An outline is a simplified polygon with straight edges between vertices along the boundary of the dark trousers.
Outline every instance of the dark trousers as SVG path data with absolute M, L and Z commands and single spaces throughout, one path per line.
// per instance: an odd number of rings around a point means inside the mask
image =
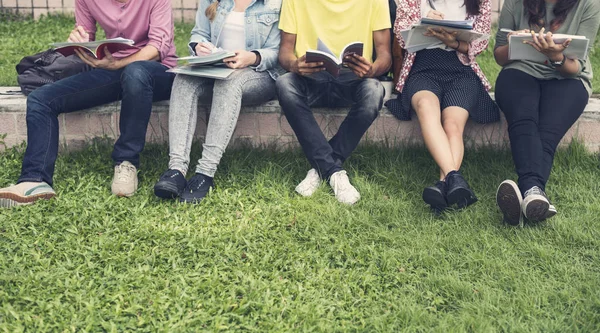
M 523 193 L 535 185 L 544 190 L 550 174 L 556 149 L 560 141 L 583 112 L 589 100 L 589 96 L 582 82 L 578 79 L 548 80 L 541 80 L 516 69 L 507 69 L 500 72 L 496 85 L 496 101 L 506 116 L 513 159 L 519 179 L 518 184 Z
M 139 167 L 139 155 L 145 144 L 145 138 L 153 101 L 169 99 L 174 75 L 166 72 L 168 68 L 156 61 L 137 61 L 117 71 L 97 69 L 79 74 L 38 88 L 28 96 L 26 117 L 27 129 L 27 147 L 22 166 L 21 175 L 18 182 L 46 182 L 52 186 L 55 163 L 58 151 L 59 137 L 58 115 L 85 109 L 122 99 L 119 128 L 121 133 L 114 146 L 112 157 L 116 164 L 127 161 Z
M 334 173 L 342 170 L 342 164 L 354 150 L 364 134 L 377 117 L 382 106 L 384 94 L 384 89 L 377 79 L 349 80 L 335 79 L 327 74 L 317 76 L 318 78 L 308 78 L 292 73 L 287 73 L 279 78 L 276 83 L 279 101 L 284 113 L 312 167 L 316 169 L 323 179 L 327 179 Z M 312 112 L 310 107 L 343 107 L 351 106 L 349 113 L 340 126 L 338 132 L 331 140 L 327 141 L 319 126 Z

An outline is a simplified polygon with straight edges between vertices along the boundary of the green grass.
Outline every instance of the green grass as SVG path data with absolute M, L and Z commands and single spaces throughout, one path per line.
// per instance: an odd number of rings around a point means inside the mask
M 558 153 L 548 192 L 560 213 L 549 222 L 517 228 L 504 226 L 494 203 L 495 188 L 502 179 L 515 177 L 509 153 L 485 149 L 467 151 L 464 171 L 481 201 L 464 211 L 433 217 L 419 197 L 423 187 L 433 183 L 438 172 L 424 148 L 360 147 L 346 166 L 363 199 L 352 208 L 337 203 L 326 185 L 311 198 L 302 198 L 292 191 L 310 167 L 299 151 L 277 153 L 272 150 L 240 149 L 227 151 L 215 181 L 219 188 L 199 206 L 185 206 L 154 198 L 151 187 L 168 163 L 167 146 L 151 146 L 143 153 L 139 193 L 131 199 L 118 199 L 110 194 L 111 166 L 109 144 L 95 144 L 80 152 L 62 155 L 58 161 L 55 181 L 58 198 L 24 208 L 0 211 L 0 332 L 32 331 L 154 331 L 171 332 L 218 331 L 289 332 L 293 331 L 342 332 L 591 332 L 600 330 L 600 193 L 598 159 L 576 144 Z M 17 179 L 23 151 L 15 149 L 0 154 L 0 185 Z M 199 146 L 194 148 L 192 157 L 200 156 Z
M 17 86 L 15 66 L 24 56 L 34 54 L 48 49 L 50 43 L 60 40 L 66 39 L 73 26 L 73 18 L 68 16 L 47 16 L 37 21 L 31 19 L 11 20 L 6 19 L 2 23 L 2 14 L 0 13 L 0 51 L 0 86 Z M 478 62 L 493 85 L 500 70 L 493 57 L 494 34 L 492 34 L 489 48 L 478 58 Z M 176 23 L 175 28 L 175 38 L 178 55 L 183 56 L 188 55 L 187 45 L 193 24 L 185 23 Z M 593 68 L 600 68 L 600 38 L 598 38 L 594 50 L 591 55 Z M 600 93 L 600 75 L 595 75 L 593 82 L 594 92 Z

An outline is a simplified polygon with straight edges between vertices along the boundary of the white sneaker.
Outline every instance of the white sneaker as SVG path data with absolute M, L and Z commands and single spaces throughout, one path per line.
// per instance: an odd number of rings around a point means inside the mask
M 304 180 L 297 185 L 295 189 L 296 192 L 305 197 L 312 196 L 319 187 L 321 183 L 321 179 L 315 168 L 309 170 Z
M 333 174 L 330 178 L 329 182 L 334 192 L 336 199 L 340 202 L 345 204 L 352 205 L 360 200 L 360 194 L 356 189 L 349 181 L 349 179 L 345 170 L 341 170 Z
M 132 197 L 137 190 L 138 186 L 138 182 L 137 171 L 136 167 L 129 162 L 125 161 L 115 167 L 114 176 L 111 188 L 113 194 L 120 197 Z
M 0 189 L 0 207 L 5 208 L 31 204 L 41 199 L 49 199 L 57 195 L 50 185 L 44 182 L 23 182 L 19 184 Z

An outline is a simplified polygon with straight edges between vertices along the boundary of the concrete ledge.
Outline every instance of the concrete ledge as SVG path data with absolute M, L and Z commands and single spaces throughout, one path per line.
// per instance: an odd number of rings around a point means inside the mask
M 297 145 L 297 141 L 291 128 L 282 114 L 277 100 L 262 105 L 243 108 L 231 144 L 249 143 L 255 146 L 267 145 L 283 149 Z M 61 149 L 79 149 L 96 137 L 117 138 L 118 133 L 120 102 L 115 102 L 82 112 L 62 114 L 59 118 Z M 423 143 L 417 118 L 407 122 L 399 121 L 384 108 L 379 117 L 364 136 L 363 141 L 382 143 L 392 146 L 403 144 L 419 144 Z M 5 147 L 11 147 L 19 144 L 26 140 L 26 97 L 22 95 L 7 95 L 7 91 L 17 91 L 17 87 L 0 87 L 0 135 L 6 134 Z M 598 151 L 600 147 L 600 99 L 591 98 L 583 115 L 564 138 L 563 144 L 570 142 L 575 137 L 581 139 L 591 151 Z M 466 127 L 465 140 L 467 146 L 483 146 L 508 147 L 508 139 L 505 121 L 503 117 L 499 123 L 481 125 L 470 121 Z M 168 102 L 155 102 L 147 134 L 148 142 L 162 143 L 168 141 Z M 347 109 L 314 109 L 316 118 L 327 137 L 333 136 L 346 115 Z M 206 132 L 208 108 L 204 106 L 200 109 L 195 135 L 198 140 L 202 140 Z M 0 150 L 6 149 L 0 146 Z

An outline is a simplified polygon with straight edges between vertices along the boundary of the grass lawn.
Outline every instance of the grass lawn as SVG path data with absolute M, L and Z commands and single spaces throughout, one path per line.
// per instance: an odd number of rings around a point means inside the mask
M 600 172 L 598 156 L 588 153 L 577 143 L 558 152 L 548 191 L 560 214 L 548 222 L 516 228 L 503 225 L 494 201 L 495 189 L 502 180 L 515 177 L 509 152 L 484 148 L 467 150 L 463 171 L 481 200 L 464 211 L 433 217 L 420 198 L 423 187 L 432 184 L 439 173 L 425 148 L 390 148 L 366 145 L 359 148 L 345 166 L 363 198 L 354 207 L 340 205 L 325 184 L 311 199 L 296 195 L 293 189 L 310 167 L 299 150 L 278 153 L 271 149 L 228 149 L 215 179 L 218 188 L 198 207 L 157 200 L 151 188 L 167 165 L 169 151 L 165 145 L 149 145 L 142 155 L 139 193 L 126 200 L 110 195 L 112 168 L 110 143 L 97 142 L 78 152 L 61 155 L 57 161 L 55 182 L 58 198 L 28 207 L 0 211 L 0 332 L 130 331 L 173 332 L 219 331 L 286 332 L 592 332 L 600 330 Z M 24 55 L 44 50 L 58 36 L 66 36 L 72 25 L 71 18 L 53 17 L 39 21 L 0 22 L 0 85 L 15 85 L 13 65 Z M 0 153 L 0 186 L 8 185 L 19 177 L 23 146 Z M 183 53 L 191 25 L 177 25 L 177 47 Z M 481 61 L 487 72 L 494 69 L 489 51 Z M 195 144 L 191 159 L 200 157 L 200 146 Z
M 55 182 L 58 198 L 25 208 L 0 211 L 0 331 L 165 331 L 176 332 L 208 331 L 429 332 L 591 332 L 600 330 L 600 193 L 598 159 L 576 144 L 558 154 L 548 191 L 560 213 L 549 222 L 517 228 L 504 226 L 494 203 L 494 191 L 501 180 L 514 177 L 510 153 L 484 149 L 467 151 L 464 171 L 481 201 L 464 211 L 434 217 L 420 199 L 422 189 L 434 181 L 438 171 L 425 149 L 418 148 L 390 149 L 382 147 L 361 147 L 346 165 L 363 198 L 354 208 L 338 204 L 326 185 L 311 198 L 302 198 L 292 191 L 310 167 L 299 151 L 277 153 L 271 150 L 241 149 L 227 151 L 216 178 L 218 189 L 199 206 L 186 206 L 155 199 L 151 187 L 168 163 L 167 146 L 150 146 L 143 154 L 139 193 L 130 199 L 119 199 L 109 194 L 112 174 L 109 144 L 95 144 L 80 152 L 63 155 L 58 160 Z M 17 180 L 23 150 L 15 149 L 0 154 L 0 185 Z M 200 156 L 199 146 L 194 148 L 192 157 Z
M 2 22 L 3 17 L 0 13 L 0 51 L 0 86 L 17 86 L 15 66 L 24 56 L 34 54 L 48 49 L 50 43 L 61 40 L 66 39 L 73 26 L 73 18 L 68 16 L 54 16 L 44 17 L 38 21 L 28 19 L 17 21 L 6 20 Z M 495 62 L 493 55 L 494 35 L 492 34 L 490 46 L 477 60 L 493 85 L 501 68 Z M 175 37 L 178 54 L 183 57 L 188 55 L 187 45 L 193 24 L 185 23 L 176 23 L 175 28 Z M 591 55 L 593 68 L 600 68 L 600 38 L 598 38 L 594 51 Z M 595 75 L 593 83 L 595 93 L 600 93 L 600 75 Z M 103 37 L 99 34 L 98 38 Z

